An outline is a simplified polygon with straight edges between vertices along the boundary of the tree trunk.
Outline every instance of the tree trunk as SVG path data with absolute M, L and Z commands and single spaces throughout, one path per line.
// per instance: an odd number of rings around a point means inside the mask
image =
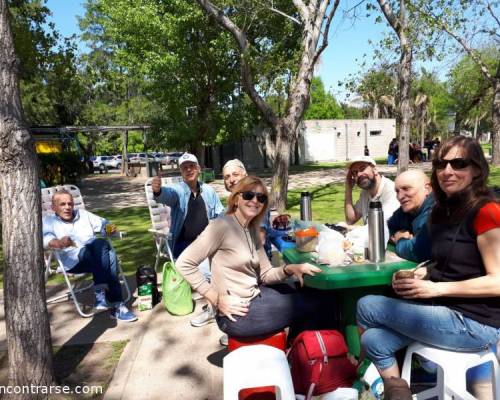
M 19 91 L 17 71 L 18 63 L 14 50 L 13 41 L 8 19 L 7 0 L 0 0 L 0 185 L 2 204 L 2 236 L 5 262 L 4 277 L 4 288 L 6 331 L 9 366 L 9 385 L 21 386 L 28 385 L 48 386 L 54 384 L 50 330 L 46 306 L 42 241 L 41 210 L 41 196 L 39 182 L 38 160 L 35 152 L 33 140 L 25 126 Z M 17 399 L 44 398 L 48 396 L 27 393 L 10 396 Z
M 492 146 L 492 164 L 496 166 L 500 166 L 500 62 L 498 62 L 494 83 L 494 92 L 492 110 L 493 131 L 491 136 Z
M 272 179 L 271 188 L 272 199 L 271 206 L 277 209 L 278 213 L 283 213 L 287 206 L 288 173 L 289 169 L 290 153 L 292 143 L 290 143 L 291 136 L 282 120 L 277 128 L 275 151 L 274 170 L 274 174 Z
M 128 154 L 127 150 L 128 146 L 128 130 L 124 130 L 122 134 L 122 158 L 121 175 L 123 176 L 127 174 L 128 168 Z
M 400 40 L 401 54 L 399 70 L 399 78 L 400 118 L 400 131 L 399 144 L 398 167 L 398 175 L 408 169 L 409 161 L 409 147 L 411 123 L 411 78 L 412 56 L 412 47 L 409 39 L 406 33 L 407 26 L 405 5 L 404 0 L 400 0 L 400 20 L 401 25 Z

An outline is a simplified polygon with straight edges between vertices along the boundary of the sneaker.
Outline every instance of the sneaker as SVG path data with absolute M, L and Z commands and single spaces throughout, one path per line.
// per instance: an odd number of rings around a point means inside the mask
M 219 341 L 220 345 L 226 347 L 228 346 L 228 336 L 227 334 L 223 334 L 220 338 Z
M 138 319 L 136 315 L 126 307 L 124 303 L 120 303 L 119 305 L 114 308 L 111 312 L 111 318 L 119 321 L 130 322 L 136 321 Z
M 213 308 L 210 304 L 207 304 L 203 306 L 202 311 L 201 313 L 190 321 L 190 324 L 194 327 L 200 327 L 206 325 L 215 321 L 215 312 Z
M 108 302 L 106 298 L 105 291 L 104 289 L 100 290 L 96 290 L 95 293 L 95 299 L 94 308 L 97 310 L 107 310 L 113 307 L 108 303 Z

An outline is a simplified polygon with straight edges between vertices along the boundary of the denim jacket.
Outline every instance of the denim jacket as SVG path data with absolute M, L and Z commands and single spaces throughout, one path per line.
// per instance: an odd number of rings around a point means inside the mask
M 428 260 L 432 258 L 431 242 L 427 225 L 427 222 L 434 204 L 434 199 L 432 194 L 427 196 L 424 202 L 418 211 L 414 214 L 406 213 L 400 208 L 394 212 L 392 216 L 388 221 L 388 226 L 391 237 L 398 231 L 408 231 L 413 234 L 413 239 L 400 239 L 395 246 L 396 250 L 396 254 L 402 258 L 416 262 L 420 262 Z
M 172 235 L 170 242 L 171 248 L 173 249 L 182 229 L 188 210 L 188 204 L 191 193 L 189 186 L 184 181 L 167 186 L 162 186 L 160 195 L 154 198 L 158 202 L 166 205 L 171 208 L 171 226 L 170 231 Z M 209 220 L 216 218 L 223 213 L 224 208 L 218 196 L 212 187 L 204 183 L 200 183 L 200 192 L 206 206 L 207 216 Z

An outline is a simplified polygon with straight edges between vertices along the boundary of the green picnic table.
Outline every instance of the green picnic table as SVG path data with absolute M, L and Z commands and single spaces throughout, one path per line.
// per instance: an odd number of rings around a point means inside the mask
M 367 262 L 359 264 L 354 263 L 343 267 L 331 267 L 317 264 L 313 257 L 313 253 L 302 253 L 293 248 L 285 249 L 282 254 L 284 261 L 288 264 L 292 264 L 308 262 L 321 268 L 322 272 L 312 276 L 304 276 L 304 286 L 324 290 L 337 290 L 340 304 L 340 318 L 349 349 L 352 354 L 359 356 L 360 352 L 360 343 L 356 325 L 356 306 L 358 299 L 368 294 L 383 294 L 391 283 L 393 273 L 398 270 L 415 268 L 416 263 L 401 259 L 393 253 L 393 247 L 389 247 L 386 256 L 386 261 L 382 263 L 373 263 Z

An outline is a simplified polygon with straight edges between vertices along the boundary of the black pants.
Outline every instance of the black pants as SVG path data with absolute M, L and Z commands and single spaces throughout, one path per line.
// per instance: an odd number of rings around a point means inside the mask
M 304 330 L 309 329 L 324 329 L 333 328 L 335 324 L 333 317 L 337 315 L 334 301 L 329 293 L 306 288 L 297 290 L 294 286 L 286 284 L 279 284 L 270 286 L 260 286 L 260 294 L 251 301 L 247 315 L 243 317 L 235 316 L 236 323 L 224 316 L 217 316 L 216 320 L 220 329 L 232 337 L 248 337 L 269 335 L 277 332 L 286 327 L 290 327 L 289 337 L 294 337 Z

